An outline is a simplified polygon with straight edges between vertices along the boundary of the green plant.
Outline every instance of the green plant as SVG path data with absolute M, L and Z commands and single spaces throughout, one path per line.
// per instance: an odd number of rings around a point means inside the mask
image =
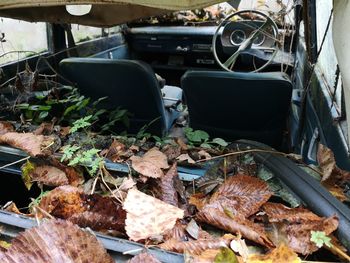
M 85 128 L 91 126 L 91 123 L 88 121 L 94 116 L 90 115 L 85 117 L 84 117 L 75 121 L 74 123 L 73 121 L 73 125 L 70 130 L 70 133 L 74 133 L 78 131 L 80 129 Z
M 329 247 L 332 247 L 331 240 L 331 238 L 327 236 L 325 232 L 323 231 L 311 231 L 311 236 L 310 241 L 312 241 L 316 246 L 320 248 L 324 246 L 325 245 Z
M 101 132 L 109 131 L 110 130 L 115 126 L 117 122 L 121 122 L 124 126 L 128 128 L 130 124 L 130 120 L 129 118 L 131 115 L 128 111 L 119 107 L 108 114 L 108 122 L 101 126 Z
M 229 144 L 226 141 L 220 138 L 215 138 L 212 140 L 210 140 L 210 137 L 208 133 L 204 131 L 200 130 L 193 130 L 192 128 L 186 127 L 184 130 L 185 137 L 187 138 L 189 145 L 196 146 L 200 146 L 204 148 L 212 148 L 212 146 L 220 146 L 225 147 Z

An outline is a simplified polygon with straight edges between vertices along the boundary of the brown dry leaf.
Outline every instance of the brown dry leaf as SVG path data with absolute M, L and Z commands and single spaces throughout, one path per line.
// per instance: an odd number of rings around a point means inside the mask
M 184 215 L 184 211 L 151 196 L 145 194 L 135 189 L 130 189 L 124 203 L 124 208 L 127 212 L 126 223 L 125 229 L 130 239 L 136 241 L 163 234 L 172 229 L 175 224 L 177 219 L 181 219 Z
M 162 150 L 162 151 L 167 157 L 168 161 L 173 162 L 180 154 L 181 156 L 181 150 L 180 146 L 176 145 L 166 145 Z
M 301 224 L 294 224 L 286 226 L 286 230 L 288 241 L 288 247 L 292 249 L 296 252 L 305 255 L 311 254 L 319 249 L 314 243 L 310 241 L 311 235 L 311 231 L 323 231 L 328 236 L 337 229 L 339 222 L 338 218 L 335 216 L 333 216 L 328 218 L 324 218 L 319 221 L 308 222 Z
M 332 151 L 328 148 L 322 144 L 319 144 L 318 150 L 317 153 L 317 159 L 320 169 L 323 174 L 322 181 L 326 181 L 331 175 L 333 171 L 336 166 L 336 163 L 334 155 Z
M 188 155 L 190 154 L 185 153 L 187 154 L 182 154 L 175 159 L 179 162 L 188 162 L 189 164 L 193 164 L 197 163 Z
M 60 127 L 59 134 L 61 137 L 65 137 L 69 134 L 70 134 L 71 127 L 67 126 L 69 127 Z
M 124 154 L 126 150 L 126 146 L 122 143 L 117 140 L 113 140 L 112 144 L 111 145 L 107 151 L 106 156 L 106 158 L 110 159 L 113 162 L 117 162 L 122 160 L 121 155 L 123 155 Z
M 9 132 L 13 132 L 14 131 L 14 127 L 13 126 L 10 122 L 4 121 L 0 121 L 0 135 L 1 135 L 5 134 Z
M 11 201 L 11 202 L 6 204 L 5 207 L 2 208 L 3 210 L 14 213 L 27 216 L 31 216 L 30 215 L 20 212 L 20 211 L 15 203 Z
M 65 186 L 61 186 L 56 188 L 43 196 L 39 204 L 40 208 L 49 213 L 60 218 L 66 219 L 77 213 L 81 213 L 86 210 L 83 205 L 83 200 L 82 198 L 83 194 L 83 190 L 79 188 L 67 185 Z
M 210 199 L 210 204 L 218 203 L 221 207 L 230 211 L 233 215 L 237 215 L 245 217 L 248 217 L 256 213 L 262 205 L 268 201 L 272 194 L 268 187 L 267 183 L 255 177 L 244 175 L 235 175 L 227 178 L 226 182 L 222 184 Z
M 289 222 L 290 223 L 298 223 L 314 221 L 319 221 L 322 219 L 321 218 L 307 209 L 301 208 L 290 208 L 281 204 L 277 203 L 274 203 L 268 202 L 263 205 L 263 209 L 267 215 L 268 217 L 269 222 L 282 222 L 285 220 Z
M 146 252 L 144 252 L 140 254 L 127 261 L 127 263 L 162 263 L 152 255 Z
M 200 150 L 198 153 L 198 154 L 201 160 L 202 159 L 210 159 L 211 157 L 211 155 L 207 152 L 203 150 Z
M 0 262 L 5 263 L 69 263 L 91 262 L 98 263 L 112 263 L 114 261 L 94 235 L 86 231 L 81 230 L 79 227 L 69 222 L 61 220 L 52 220 L 42 223 L 40 226 L 29 229 L 17 236 L 12 242 L 11 247 L 4 252 L 0 251 Z
M 56 188 L 45 195 L 39 203 L 39 207 L 43 210 L 58 218 L 65 219 L 75 223 L 82 227 L 89 227 L 94 230 L 104 232 L 112 232 L 118 234 L 124 232 L 124 229 L 126 214 L 121 205 L 112 197 L 104 197 L 97 194 L 89 195 L 84 194 L 82 189 L 70 186 L 62 186 Z
M 151 162 L 152 163 L 158 167 L 162 169 L 168 169 L 169 167 L 167 159 L 167 156 L 156 148 L 152 148 L 143 155 L 142 159 L 145 161 Z
M 29 173 L 32 182 L 36 182 L 49 186 L 57 186 L 68 185 L 69 181 L 65 173 L 61 170 L 53 166 L 45 165 L 39 165 L 34 168 L 34 170 Z
M 186 224 L 185 226 L 182 222 L 182 220 L 177 220 L 175 226 L 169 231 L 164 234 L 164 240 L 174 239 L 178 241 L 184 241 L 188 240 L 188 236 L 186 232 Z
M 51 136 L 35 135 L 32 133 L 23 133 L 9 132 L 0 136 L 0 143 L 4 143 L 9 145 L 20 149 L 28 153 L 29 155 L 34 157 L 39 156 L 47 156 L 52 155 L 53 151 L 51 146 L 55 145 L 55 137 Z
M 41 123 L 39 127 L 34 131 L 33 132 L 34 135 L 51 135 L 53 133 L 54 127 L 54 123 Z
M 177 165 L 175 162 L 174 164 L 169 170 L 166 174 L 166 175 L 160 178 L 160 181 L 159 186 L 161 194 L 160 199 L 165 202 L 174 206 L 178 207 L 178 195 L 174 185 L 175 181 L 175 178 L 178 177 L 177 169 Z
M 65 173 L 66 176 L 70 185 L 75 186 L 79 186 L 83 184 L 85 180 L 84 179 L 82 171 L 78 168 L 67 166 L 58 161 L 57 159 L 53 158 L 51 160 L 52 165 L 56 167 Z
M 200 193 L 196 193 L 198 194 L 193 194 L 189 199 L 189 204 L 196 206 L 197 209 L 200 210 L 207 204 L 209 203 L 209 196 L 205 196 L 207 195 Z
M 244 237 L 257 243 L 270 248 L 274 247 L 274 245 L 268 237 L 264 229 L 259 225 L 254 223 L 243 217 L 235 216 L 230 217 L 220 209 L 207 204 L 197 215 L 197 219 L 201 222 L 211 225 L 234 234 L 239 233 Z
M 171 239 L 159 245 L 160 248 L 163 249 L 175 252 L 182 253 L 187 252 L 191 254 L 192 255 L 199 255 L 206 250 L 211 249 L 218 249 L 222 247 L 228 247 L 231 241 L 234 237 L 233 235 L 227 234 L 220 238 L 210 239 L 203 240 L 203 239 L 199 240 L 183 241 L 179 241 L 175 239 Z
M 164 175 L 161 169 L 165 169 L 169 168 L 166 155 L 161 152 L 156 148 L 151 148 L 143 157 L 133 156 L 129 159 L 132 161 L 132 168 L 139 173 L 144 176 L 154 178 L 159 178 L 163 176 Z
M 302 261 L 301 260 L 296 253 L 287 246 L 285 244 L 281 244 L 280 246 L 272 250 L 269 254 L 263 255 L 252 255 L 248 258 L 247 263 L 295 263 L 299 263 Z
M 323 186 L 335 197 L 340 201 L 343 202 L 348 201 L 349 199 L 345 194 L 343 189 L 340 187 L 336 185 L 331 185 L 327 183 L 323 183 Z

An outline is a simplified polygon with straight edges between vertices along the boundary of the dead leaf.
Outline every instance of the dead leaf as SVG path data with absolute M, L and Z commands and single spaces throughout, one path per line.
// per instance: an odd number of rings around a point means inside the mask
M 339 222 L 338 218 L 335 216 L 333 216 L 328 218 L 324 218 L 319 221 L 313 221 L 301 224 L 294 224 L 286 226 L 286 230 L 288 241 L 288 247 L 292 249 L 296 252 L 305 255 L 311 254 L 319 249 L 314 243 L 310 241 L 311 235 L 311 231 L 320 231 L 324 232 L 328 236 L 337 229 Z
M 145 194 L 135 189 L 130 189 L 124 203 L 124 208 L 127 212 L 126 223 L 125 229 L 130 239 L 136 241 L 149 238 L 154 236 L 163 234 L 173 228 L 177 219 L 181 219 L 184 215 L 184 211 L 151 196 Z
M 5 252 L 0 251 L 0 261 L 3 263 L 20 263 L 24 262 L 29 263 L 48 263 L 69 262 L 74 263 L 85 262 L 106 263 L 110 263 L 114 262 L 100 242 L 91 233 L 82 230 L 77 226 L 69 222 L 61 220 L 52 220 L 42 223 L 41 225 L 27 230 L 13 239 L 12 244 Z
M 65 219 L 75 223 L 82 227 L 89 227 L 94 230 L 102 232 L 115 232 L 116 234 L 123 233 L 124 229 L 126 214 L 122 207 L 115 198 L 109 197 L 104 197 L 97 194 L 90 195 L 84 194 L 82 189 L 70 186 L 62 186 L 56 188 L 43 196 L 38 206 L 43 210 L 58 218 Z
M 125 152 L 126 151 L 126 147 L 125 144 L 122 143 L 117 140 L 113 140 L 113 141 L 106 154 L 106 158 L 110 159 L 113 162 L 118 162 L 123 160 L 122 156 Z
M 0 121 L 0 135 L 2 135 L 10 132 L 14 132 L 15 130 L 13 126 L 10 122 L 4 121 Z
M 60 127 L 59 134 L 61 137 L 65 137 L 69 134 L 70 134 L 71 127 Z
M 175 161 L 178 156 L 181 155 L 181 150 L 180 146 L 176 145 L 166 145 L 162 150 L 162 151 L 167 157 L 168 161 L 172 162 Z
M 280 246 L 272 250 L 269 254 L 263 255 L 252 255 L 248 258 L 247 263 L 281 263 L 285 262 L 292 263 L 299 263 L 302 261 L 301 260 L 296 253 L 287 246 L 285 244 L 281 244 Z
M 186 227 L 186 225 L 182 223 L 182 220 L 177 220 L 175 226 L 169 231 L 164 234 L 164 240 L 174 239 L 180 241 L 187 241 L 189 237 L 188 236 L 185 229 Z
M 192 238 L 197 240 L 199 237 L 199 233 L 200 229 L 196 222 L 194 221 L 196 220 L 191 219 L 191 220 L 186 227 L 186 231 Z
M 206 250 L 211 249 L 219 249 L 222 247 L 228 247 L 230 243 L 233 238 L 233 236 L 228 234 L 223 236 L 224 237 L 207 240 L 199 240 L 183 241 L 179 241 L 175 239 L 171 239 L 159 245 L 158 246 L 162 249 L 164 249 L 170 251 L 181 253 L 187 252 L 191 254 L 192 255 L 199 255 Z
M 178 195 L 174 185 L 175 181 L 175 178 L 178 177 L 177 169 L 177 165 L 175 162 L 174 164 L 169 170 L 166 174 L 166 175 L 160 178 L 160 182 L 158 187 L 160 188 L 161 194 L 160 199 L 165 202 L 174 206 L 178 207 Z
M 203 150 L 200 150 L 198 153 L 198 154 L 201 160 L 202 159 L 211 159 L 211 155 L 207 152 Z
M 230 217 L 223 212 L 222 209 L 219 209 L 210 205 L 206 205 L 197 215 L 197 219 L 201 222 L 211 225 L 234 234 L 239 233 L 244 237 L 250 240 L 267 247 L 270 248 L 274 247 L 274 244 L 269 239 L 266 234 L 265 230 L 259 225 L 252 222 L 248 220 L 243 217 L 235 216 Z
M 189 204 L 196 206 L 197 209 L 200 210 L 207 204 L 209 203 L 210 197 L 205 195 L 206 194 L 199 193 L 195 193 L 197 194 L 193 194 L 189 199 Z
M 179 162 L 188 162 L 189 164 L 193 164 L 197 163 L 188 155 L 190 154 L 185 153 L 187 154 L 182 154 L 175 159 Z
M 0 136 L 0 143 L 4 143 L 16 148 L 18 148 L 26 152 L 31 156 L 35 157 L 40 156 L 48 156 L 52 155 L 54 147 L 50 146 L 54 146 L 56 138 L 52 136 L 35 135 L 31 133 L 23 133 L 9 132 Z
M 34 135 L 51 135 L 53 132 L 54 128 L 54 124 L 53 122 L 51 123 L 41 123 L 39 127 L 35 130 L 33 132 Z
M 132 161 L 132 168 L 139 173 L 144 176 L 154 178 L 159 178 L 163 176 L 164 175 L 161 169 L 165 169 L 169 168 L 166 155 L 165 155 L 156 148 L 152 148 L 142 157 L 137 156 L 133 156 L 129 159 Z
M 156 148 L 152 148 L 143 155 L 143 160 L 146 161 L 153 163 L 153 164 L 162 169 L 168 169 L 169 167 L 167 159 L 167 156 Z
M 319 144 L 319 145 L 317 153 L 317 160 L 321 171 L 323 175 L 322 180 L 322 181 L 326 181 L 331 175 L 336 165 L 336 164 L 333 152 L 328 148 L 322 144 Z
M 152 255 L 146 252 L 144 252 L 140 254 L 127 261 L 127 263 L 162 263 Z
M 307 209 L 301 208 L 290 208 L 278 203 L 272 203 L 268 202 L 263 205 L 263 209 L 267 215 L 268 217 L 269 222 L 282 222 L 285 220 L 289 222 L 290 223 L 298 223 L 314 221 L 319 221 L 322 219 L 321 218 Z
M 229 210 L 233 215 L 237 215 L 245 217 L 248 217 L 256 213 L 262 205 L 268 201 L 272 194 L 268 187 L 267 183 L 255 177 L 244 175 L 235 175 L 227 178 L 226 182 L 224 182 L 212 196 L 210 199 L 209 204 L 219 203 L 218 208 L 222 207 L 223 208 Z
M 39 165 L 41 166 L 36 166 L 33 171 L 29 174 L 30 177 L 32 182 L 36 182 L 49 186 L 57 186 L 68 185 L 69 183 L 68 179 L 65 173 L 59 169 L 53 166 L 45 165 Z

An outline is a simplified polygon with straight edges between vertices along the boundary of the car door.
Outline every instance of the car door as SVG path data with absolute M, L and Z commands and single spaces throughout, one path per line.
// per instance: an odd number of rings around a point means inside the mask
M 301 23 L 296 55 L 296 67 L 293 78 L 295 85 L 293 96 L 291 116 L 292 140 L 292 145 L 297 153 L 301 154 L 306 162 L 310 164 L 317 164 L 317 150 L 320 143 L 326 145 L 333 150 L 338 164 L 342 169 L 350 169 L 350 164 L 348 156 L 349 150 L 349 146 L 347 138 L 346 120 L 342 85 L 342 81 L 334 49 L 332 35 L 333 28 L 332 27 L 333 15 L 332 11 L 333 5 L 332 1 L 311 0 L 313 1 L 304 1 L 304 19 Z

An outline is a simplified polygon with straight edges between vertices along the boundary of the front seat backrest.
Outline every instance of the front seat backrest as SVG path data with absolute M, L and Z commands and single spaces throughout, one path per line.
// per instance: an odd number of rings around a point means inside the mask
M 151 127 L 150 132 L 161 135 L 168 129 L 166 121 L 164 104 L 158 82 L 153 71 L 149 65 L 140 61 L 128 60 L 117 60 L 93 58 L 70 58 L 60 61 L 60 70 L 65 77 L 75 83 L 76 83 L 82 94 L 95 100 L 99 98 L 107 96 L 107 100 L 101 102 L 101 106 L 106 109 L 113 109 L 120 107 L 128 110 L 132 115 L 129 132 L 136 132 L 144 125 L 148 124 L 158 118 L 158 120 Z
M 290 79 L 286 74 L 277 72 L 271 73 L 244 73 L 213 71 L 188 71 L 182 78 L 181 83 L 188 106 L 190 126 L 195 129 L 205 130 L 213 137 L 220 137 L 230 141 L 241 139 L 249 139 L 265 143 L 277 148 L 281 145 L 283 131 L 285 127 L 288 112 L 290 105 L 292 90 L 292 85 Z

